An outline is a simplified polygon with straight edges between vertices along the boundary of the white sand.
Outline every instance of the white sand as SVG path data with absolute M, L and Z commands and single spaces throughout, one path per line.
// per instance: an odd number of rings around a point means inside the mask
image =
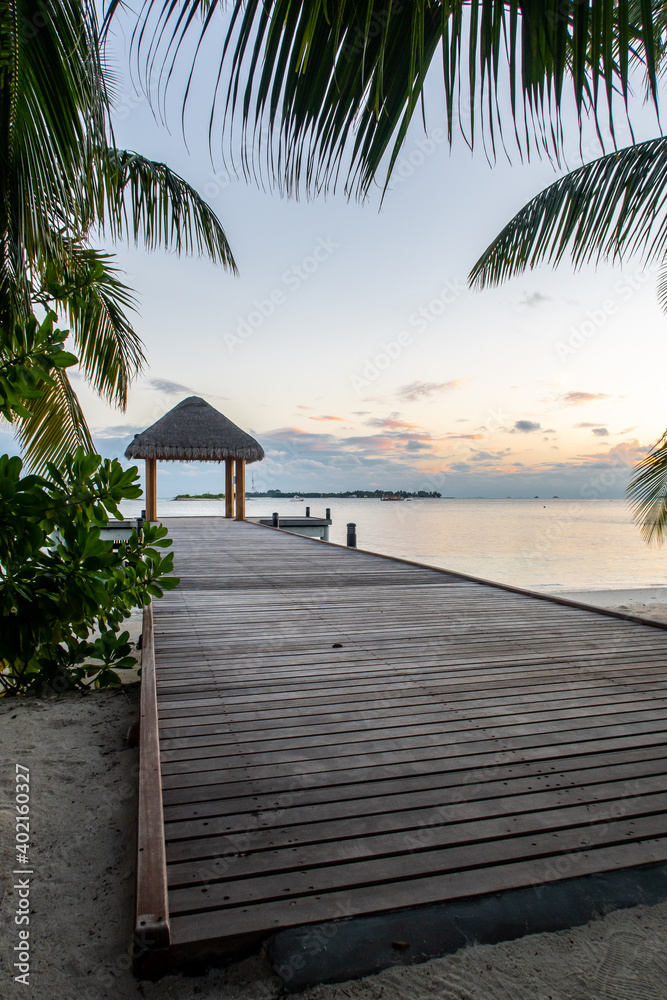
M 136 981 L 131 974 L 129 954 L 133 917 L 137 750 L 126 746 L 125 736 L 138 711 L 138 685 L 117 691 L 66 695 L 53 700 L 9 699 L 0 701 L 0 759 L 4 762 L 0 814 L 1 883 L 0 926 L 0 998 L 40 1000 L 196 1000 L 272 1000 L 282 995 L 280 983 L 259 956 L 198 978 L 170 976 L 155 984 Z M 667 1000 L 667 903 L 615 912 L 584 927 L 551 934 L 532 935 L 514 942 L 466 948 L 455 954 L 417 966 L 395 968 L 363 980 L 308 989 L 298 995 L 304 1000 L 551 1000 Z M 18 896 L 12 889 L 14 814 L 8 807 L 17 762 L 31 768 L 31 861 L 35 872 L 31 885 L 31 970 L 29 987 L 14 982 L 11 964 L 18 929 L 13 922 Z M 667 620 L 667 606 L 629 605 L 622 601 L 622 610 Z
M 658 587 L 637 589 L 554 592 L 554 596 L 562 597 L 598 608 L 603 608 L 643 617 L 663 622 L 667 620 L 667 588 Z

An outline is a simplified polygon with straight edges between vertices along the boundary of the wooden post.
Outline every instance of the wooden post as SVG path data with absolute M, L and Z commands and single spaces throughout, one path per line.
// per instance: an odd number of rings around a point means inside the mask
M 157 464 L 156 459 L 146 458 L 145 462 L 146 478 L 146 521 L 152 522 L 157 520 Z
M 227 458 L 225 461 L 225 518 L 232 518 L 234 515 L 234 494 L 233 471 L 233 459 Z
M 236 520 L 241 521 L 245 519 L 245 460 L 241 459 L 235 459 L 236 475 Z

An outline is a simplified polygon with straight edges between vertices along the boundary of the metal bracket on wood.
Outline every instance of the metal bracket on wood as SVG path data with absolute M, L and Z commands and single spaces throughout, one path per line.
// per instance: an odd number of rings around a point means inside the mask
M 142 672 L 140 713 L 140 745 L 135 932 L 135 971 L 139 972 L 145 953 L 168 947 L 170 943 L 170 932 L 167 889 L 166 860 L 159 748 L 159 738 L 157 710 L 153 619 L 151 606 L 145 606 L 143 614 Z

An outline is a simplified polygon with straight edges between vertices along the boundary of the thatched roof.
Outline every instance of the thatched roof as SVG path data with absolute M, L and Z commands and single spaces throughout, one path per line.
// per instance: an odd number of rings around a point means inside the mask
M 149 428 L 135 436 L 125 453 L 125 457 L 137 459 L 221 461 L 227 458 L 244 459 L 248 463 L 264 459 L 264 451 L 258 442 L 200 397 L 192 396 L 183 400 Z

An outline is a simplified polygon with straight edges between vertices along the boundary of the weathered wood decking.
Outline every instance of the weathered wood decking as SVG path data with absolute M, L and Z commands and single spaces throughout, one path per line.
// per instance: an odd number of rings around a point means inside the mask
M 236 947 L 288 927 L 463 899 L 667 860 L 667 630 L 554 602 L 457 576 L 253 525 L 214 518 L 169 519 L 180 588 L 154 604 L 156 669 L 171 955 L 181 959 Z

